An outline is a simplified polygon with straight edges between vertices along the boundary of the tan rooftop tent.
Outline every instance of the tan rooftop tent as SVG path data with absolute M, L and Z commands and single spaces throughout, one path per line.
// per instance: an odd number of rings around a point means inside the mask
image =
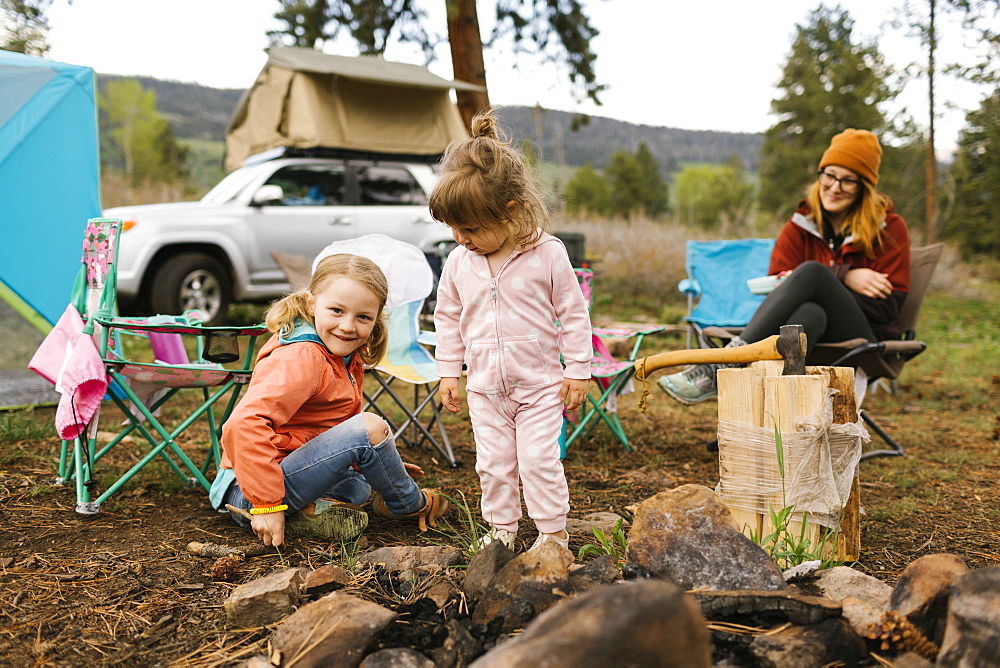
M 225 169 L 232 172 L 250 156 L 280 147 L 341 149 L 355 151 L 431 157 L 440 155 L 450 142 L 469 136 L 457 108 L 450 98 L 450 89 L 482 90 L 476 85 L 442 79 L 420 66 L 391 62 L 372 56 L 342 57 L 302 48 L 272 47 L 268 52 L 268 60 L 252 87 L 243 96 L 227 129 Z

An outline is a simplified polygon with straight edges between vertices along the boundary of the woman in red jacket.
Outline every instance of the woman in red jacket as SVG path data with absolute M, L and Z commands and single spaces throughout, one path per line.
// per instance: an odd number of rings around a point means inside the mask
M 782 324 L 803 324 L 810 350 L 816 342 L 862 338 L 872 341 L 898 337 L 898 315 L 909 288 L 910 244 L 906 223 L 893 210 L 891 200 L 876 189 L 882 151 L 876 135 L 864 130 L 849 129 L 835 136 L 820 160 L 817 180 L 809 189 L 805 199 L 780 233 L 771 256 L 769 272 L 784 279 L 762 303 L 744 331 L 729 346 L 755 342 L 777 333 Z M 716 365 L 696 365 L 683 372 L 662 377 L 657 383 L 668 395 L 683 403 L 693 404 L 716 396 Z

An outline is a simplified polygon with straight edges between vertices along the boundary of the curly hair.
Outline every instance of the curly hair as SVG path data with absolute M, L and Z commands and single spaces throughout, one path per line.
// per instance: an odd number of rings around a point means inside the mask
M 471 138 L 450 144 L 442 159 L 440 176 L 430 196 L 429 205 L 432 217 L 451 226 L 475 224 L 488 229 L 504 229 L 518 246 L 529 246 L 539 239 L 540 233 L 549 229 L 549 215 L 536 175 L 518 150 L 514 149 L 499 126 L 493 108 L 477 114 L 471 121 Z
M 351 254 L 335 254 L 323 258 L 314 271 L 308 287 L 291 293 L 270 305 L 265 314 L 265 324 L 272 333 L 286 335 L 294 329 L 296 320 L 304 320 L 314 324 L 314 315 L 309 305 L 310 297 L 323 291 L 331 281 L 341 277 L 351 278 L 369 289 L 380 303 L 374 326 L 366 344 L 359 351 L 366 366 L 373 366 L 381 360 L 387 348 L 388 331 L 384 313 L 384 309 L 388 296 L 388 282 L 382 270 L 371 259 Z

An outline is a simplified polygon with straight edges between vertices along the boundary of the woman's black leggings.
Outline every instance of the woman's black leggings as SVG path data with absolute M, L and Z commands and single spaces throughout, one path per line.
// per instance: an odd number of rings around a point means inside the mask
M 829 268 L 816 261 L 809 261 L 800 265 L 763 301 L 740 337 L 749 344 L 778 333 L 780 326 L 787 324 L 801 324 L 807 336 L 809 352 L 816 342 L 831 342 L 863 337 L 872 342 L 877 340 L 863 312 L 848 289 L 840 282 Z

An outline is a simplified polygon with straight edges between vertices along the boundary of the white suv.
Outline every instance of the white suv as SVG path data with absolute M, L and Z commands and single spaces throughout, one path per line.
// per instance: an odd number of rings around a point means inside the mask
M 221 324 L 231 302 L 273 300 L 289 290 L 289 285 L 269 254 L 273 251 L 300 254 L 312 259 L 330 242 L 379 232 L 422 248 L 437 273 L 441 257 L 454 243 L 448 227 L 431 219 L 426 200 L 436 177 L 431 165 L 388 158 L 281 157 L 249 164 L 229 174 L 199 201 L 111 208 L 104 211 L 106 217 L 123 219 L 118 268 L 118 294 L 123 312 L 178 313 L 190 308 L 202 309 L 210 324 Z

